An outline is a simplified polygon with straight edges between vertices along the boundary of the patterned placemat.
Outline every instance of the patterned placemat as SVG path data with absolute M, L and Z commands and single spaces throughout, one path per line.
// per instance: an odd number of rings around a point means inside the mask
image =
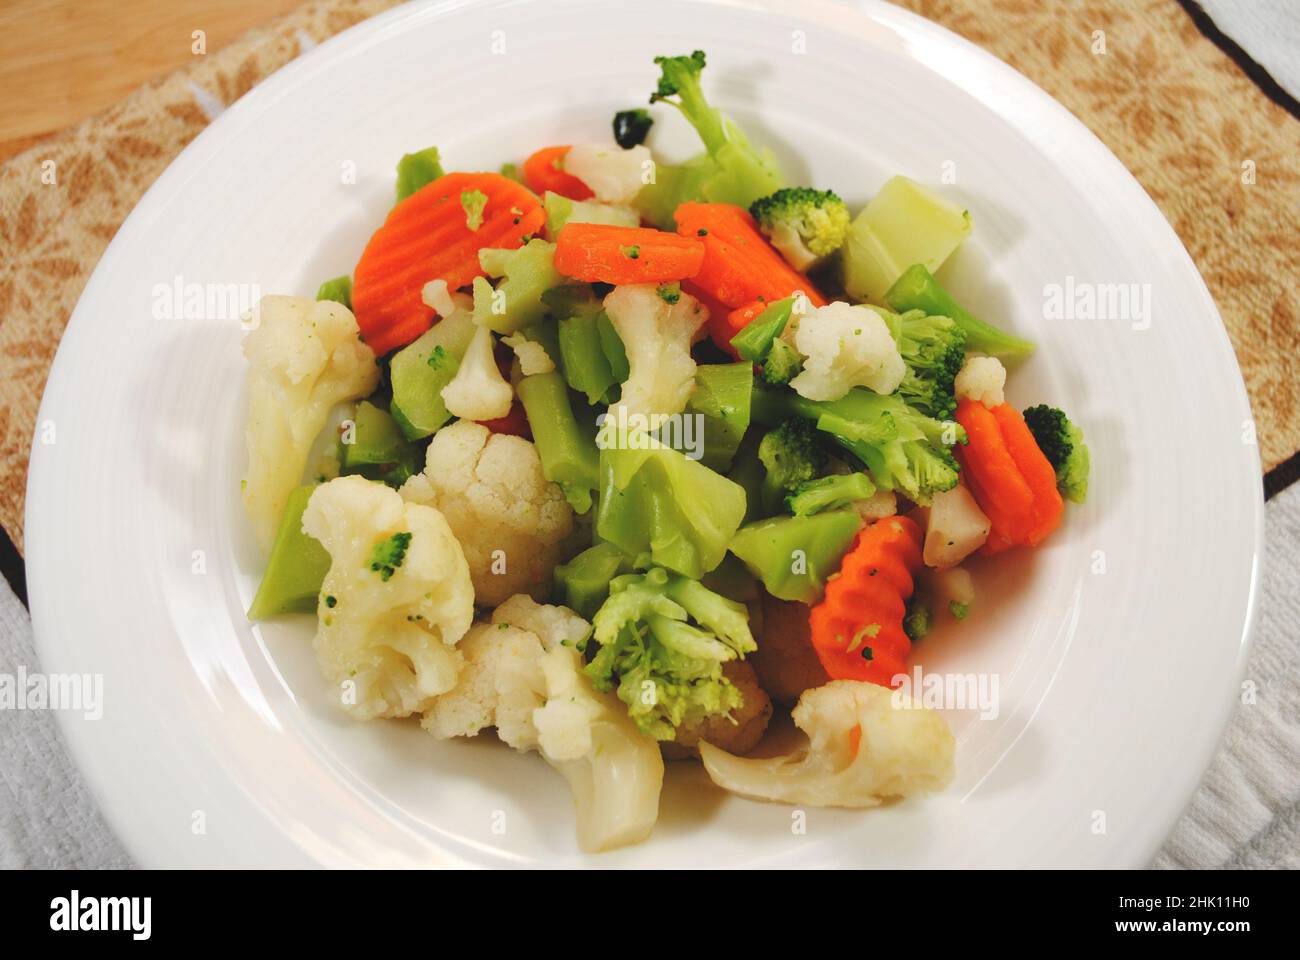
M 1268 470 L 1300 450 L 1300 421 L 1294 399 L 1300 376 L 1300 310 L 1296 288 L 1300 257 L 1296 220 L 1300 210 L 1300 121 L 1272 101 L 1202 33 L 1175 0 L 906 0 L 901 4 L 960 33 L 1026 74 L 1081 118 L 1133 172 L 1172 223 L 1210 285 L 1235 346 L 1252 400 L 1263 464 Z M 25 477 L 39 399 L 62 331 L 89 274 L 129 211 L 176 154 L 222 109 L 305 48 L 395 4 L 391 0 L 326 0 L 306 5 L 165 79 L 149 85 L 100 116 L 40 143 L 0 167 L 0 522 L 21 551 Z

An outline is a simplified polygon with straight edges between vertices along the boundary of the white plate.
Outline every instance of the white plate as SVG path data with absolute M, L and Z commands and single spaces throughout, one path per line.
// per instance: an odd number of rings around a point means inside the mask
M 262 291 L 312 294 L 318 281 L 350 270 L 388 205 L 398 155 L 435 142 L 452 168 L 493 168 L 540 145 L 605 138 L 614 110 L 643 103 L 655 80 L 654 54 L 708 50 L 707 88 L 757 142 L 776 146 L 793 181 L 833 187 L 856 205 L 898 171 L 935 184 L 954 169 L 948 192 L 972 209 L 977 229 L 943 276 L 972 311 L 1036 337 L 1042 348 L 1012 379 L 1011 401 L 1059 403 L 1086 427 L 1094 460 L 1091 496 L 1043 549 L 982 567 L 977 613 L 923 643 L 916 658 L 928 670 L 997 675 L 1000 716 L 949 712 L 958 740 L 959 782 L 945 794 L 865 813 L 809 810 L 805 835 L 792 830 L 791 811 L 714 792 L 695 764 L 672 769 L 657 830 L 646 844 L 597 859 L 601 864 L 1144 865 L 1158 847 L 1204 772 L 1237 693 L 1254 611 L 1263 515 L 1256 449 L 1243 439 L 1251 415 L 1233 354 L 1210 295 L 1172 230 L 1122 165 L 1070 114 L 1009 67 L 937 26 L 887 4 L 839 5 L 491 1 L 403 7 L 348 31 L 279 72 L 226 112 L 173 163 L 127 220 L 89 282 L 58 352 L 40 412 L 56 441 L 34 447 L 26 521 L 31 606 L 44 670 L 104 674 L 104 718 L 60 714 L 74 755 L 127 847 L 144 865 L 578 863 L 567 787 L 542 761 L 487 742 L 436 743 L 411 723 L 355 724 L 329 705 L 309 652 L 310 621 L 254 628 L 242 617 L 262 565 L 238 507 L 243 399 L 239 325 L 231 319 L 154 319 L 158 283 L 259 284 Z M 1045 284 L 1083 282 L 1150 284 L 1153 322 L 1044 320 Z M 654 141 L 679 154 L 687 141 L 681 119 L 662 121 Z

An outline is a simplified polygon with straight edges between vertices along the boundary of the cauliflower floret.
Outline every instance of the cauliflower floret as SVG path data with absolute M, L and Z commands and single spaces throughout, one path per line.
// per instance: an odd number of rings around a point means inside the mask
M 928 511 L 923 553 L 924 564 L 931 567 L 942 568 L 954 566 L 985 544 L 992 524 L 965 485 L 959 484 L 948 490 L 935 493 Z
M 519 751 L 537 750 L 570 784 L 577 810 L 579 845 L 593 853 L 636 842 L 647 837 L 656 819 L 664 766 L 655 741 L 640 733 L 615 695 L 597 693 L 583 671 L 583 660 L 576 646 L 588 635 L 591 625 L 568 608 L 539 604 L 526 595 L 515 595 L 493 611 L 491 624 L 476 624 L 464 642 L 467 664 L 457 687 L 436 701 L 424 716 L 423 726 L 440 738 L 472 734 L 494 724 L 501 739 Z
M 617 416 L 617 408 L 623 408 L 628 414 L 654 417 L 679 413 L 684 410 L 695 388 L 696 364 L 690 353 L 692 340 L 707 318 L 707 310 L 689 294 L 681 293 L 676 304 L 669 304 L 658 294 L 656 285 L 620 285 L 606 296 L 603 303 L 606 313 L 625 346 L 629 364 L 629 377 L 622 387 L 619 403 L 610 407 L 610 416 Z
M 355 316 L 341 303 L 285 296 L 265 296 L 258 305 L 259 325 L 244 338 L 243 351 L 249 362 L 249 416 L 246 435 L 249 463 L 241 498 L 261 546 L 269 551 L 288 495 L 302 480 L 311 447 L 335 405 L 366 396 L 374 390 L 380 376 L 372 350 L 360 340 Z
M 517 436 L 494 434 L 480 424 L 462 420 L 438 430 L 427 450 L 425 471 L 409 479 L 400 492 L 409 501 L 429 504 L 440 509 L 462 546 L 474 586 L 476 602 L 490 607 L 519 592 L 543 597 L 549 592 L 553 569 L 560 560 L 565 539 L 573 528 L 573 512 L 558 485 L 545 479 L 535 445 Z
M 951 781 L 954 771 L 955 740 L 941 716 L 884 687 L 858 681 L 838 680 L 805 692 L 791 715 L 795 723 L 811 739 L 806 751 L 772 759 L 742 759 L 703 742 L 700 748 L 705 767 L 715 784 L 752 798 L 818 806 L 869 807 L 878 805 L 883 799 L 942 789 Z
M 453 378 L 439 393 L 451 415 L 468 420 L 492 420 L 504 417 L 509 413 L 514 395 L 512 388 L 502 375 L 494 357 L 492 331 L 486 326 L 480 325 L 476 329 Z
M 510 703 L 503 705 L 500 679 L 508 674 L 536 672 L 542 646 L 536 635 L 525 630 L 494 622 L 474 624 L 457 647 L 466 660 L 455 687 L 437 698 L 423 714 L 422 727 L 440 739 L 476 735 L 485 728 L 497 726 L 500 739 L 519 750 L 535 745 L 536 733 L 531 724 L 531 712 L 541 705 L 540 698 L 528 684 L 514 686 Z
M 440 317 L 445 318 L 458 309 L 465 310 L 472 309 L 472 298 L 465 294 L 451 292 L 445 279 L 438 278 L 425 284 L 422 290 L 422 302 L 436 312 Z
M 528 340 L 521 332 L 503 338 L 503 342 L 512 348 L 520 364 L 520 373 L 524 376 L 549 373 L 555 369 L 555 365 L 542 343 Z
M 563 166 L 565 172 L 579 179 L 590 188 L 598 200 L 609 204 L 630 205 L 646 183 L 645 172 L 652 168 L 653 161 L 649 149 L 641 144 L 625 150 L 614 144 L 579 144 L 571 147 L 564 157 Z
M 492 614 L 492 621 L 497 624 L 507 624 L 530 632 L 538 636 L 546 650 L 564 647 L 574 649 L 586 638 L 591 629 L 591 624 L 568 607 L 538 603 L 527 594 L 516 594 L 498 606 Z
M 593 853 L 639 842 L 649 835 L 657 819 L 664 767 L 657 742 L 639 731 L 624 705 L 613 693 L 597 693 L 581 668 L 581 658 L 569 648 L 557 647 L 543 655 L 542 667 L 546 680 L 546 704 L 533 715 L 542 756 L 568 780 L 575 801 L 579 847 Z
M 954 392 L 958 399 L 968 399 L 992 407 L 1005 403 L 1004 390 L 1007 373 L 1001 362 L 996 357 L 980 356 L 970 356 L 965 361 L 954 382 Z
M 543 654 L 557 649 L 563 652 L 556 660 L 572 659 L 577 670 L 582 666 L 577 647 L 590 630 L 590 624 L 568 608 L 539 604 L 527 595 L 516 594 L 494 610 L 490 622 L 475 624 L 458 647 L 467 661 L 455 688 L 437 699 L 424 714 L 422 726 L 440 739 L 475 735 L 484 728 L 495 726 L 500 740 L 520 751 L 538 749 L 538 731 L 534 723 L 534 713 L 546 704 L 546 677 L 543 668 Z
M 674 740 L 662 742 L 661 747 L 666 758 L 675 759 L 698 756 L 698 745 L 703 741 L 734 754 L 746 754 L 756 746 L 765 732 L 773 711 L 771 699 L 760 685 L 753 666 L 748 661 L 734 660 L 723 665 L 723 675 L 740 691 L 743 698 L 741 706 L 731 711 L 729 715 L 711 714 L 693 722 L 688 720 L 676 728 Z
M 312 495 L 303 516 L 303 529 L 329 552 L 332 564 L 323 581 L 318 608 L 319 623 L 314 643 L 319 666 L 327 681 L 339 689 L 341 706 L 358 719 L 403 717 L 425 709 L 434 698 L 454 687 L 463 658 L 455 647 L 472 624 L 474 595 L 465 558 L 444 517 L 433 507 L 407 503 L 387 486 L 355 476 L 345 476 L 322 485 Z
M 907 368 L 884 319 L 869 307 L 837 301 L 816 309 L 800 318 L 794 337 L 794 345 L 804 357 L 803 370 L 790 381 L 790 386 L 804 398 L 829 402 L 841 398 L 855 386 L 863 386 L 881 394 L 890 394 L 900 385 Z

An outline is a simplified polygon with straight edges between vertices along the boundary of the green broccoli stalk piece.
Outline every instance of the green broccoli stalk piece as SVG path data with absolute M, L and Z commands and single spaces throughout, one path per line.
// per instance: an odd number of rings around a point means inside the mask
M 925 637 L 930 631 L 932 619 L 932 615 L 929 605 L 921 598 L 914 596 L 908 601 L 903 621 L 903 629 L 909 639 L 915 642 Z
M 595 688 L 603 692 L 615 691 L 642 732 L 661 740 L 674 740 L 677 727 L 715 715 L 726 715 L 743 704 L 743 694 L 722 675 L 722 664 L 756 650 L 744 605 L 718 595 L 695 580 L 672 575 L 661 567 L 652 567 L 644 573 L 619 575 L 610 582 L 610 594 L 593 617 L 593 637 L 599 648 L 585 669 Z
M 1082 503 L 1086 500 L 1090 467 L 1090 455 L 1081 430 L 1059 409 L 1043 405 L 1038 405 L 1025 410 L 1023 416 L 1039 447 L 1056 471 L 1058 487 L 1066 498 L 1075 503 Z
M 868 474 L 861 472 L 828 476 L 802 482 L 785 501 L 792 514 L 797 517 L 807 516 L 826 510 L 836 509 L 870 497 L 877 491 Z
M 444 175 L 437 147 L 430 147 L 413 153 L 403 155 L 397 164 L 396 198 L 399 202 Z
M 924 264 L 917 263 L 907 268 L 884 294 L 884 302 L 900 313 L 916 309 L 923 310 L 927 315 L 951 317 L 966 333 L 968 349 L 1007 359 L 1023 357 L 1034 350 L 1034 343 L 1005 332 L 977 318 L 965 310 L 936 280 Z
M 959 467 L 949 445 L 967 442 L 964 430 L 956 423 L 934 420 L 910 406 L 896 394 L 885 396 L 857 387 L 836 401 L 811 401 L 790 391 L 770 390 L 756 384 L 752 404 L 752 418 L 757 422 L 772 426 L 794 417 L 803 417 L 862 464 L 879 490 L 899 491 L 915 502 L 927 505 L 934 493 L 945 491 L 957 484 Z
M 848 234 L 851 220 L 847 204 L 831 190 L 821 191 L 806 186 L 782 189 L 755 201 L 749 208 L 761 231 L 770 239 L 772 244 L 796 270 L 804 271 L 815 267 L 842 246 Z
M 748 625 L 748 611 L 744 604 L 727 598 L 708 588 L 700 581 L 678 576 L 669 577 L 666 587 L 667 596 L 684 608 L 691 619 L 699 624 L 741 656 L 755 651 L 757 647 Z
M 380 574 L 381 581 L 387 582 L 402 565 L 412 537 L 411 532 L 399 532 L 375 544 L 370 555 L 369 569 Z
M 763 311 L 730 340 L 730 344 L 741 359 L 760 364 L 764 360 L 776 339 L 781 335 L 791 316 L 794 300 L 792 296 L 768 304 Z
M 351 309 L 352 281 L 350 275 L 343 275 L 323 282 L 319 287 L 315 298 L 318 301 L 332 301 L 340 303 Z
M 824 466 L 828 457 L 818 443 L 814 423 L 792 416 L 764 435 L 758 447 L 758 457 L 765 469 L 761 497 L 764 508 L 769 514 L 777 510 L 787 494 L 793 492 L 802 483 L 815 477 Z
M 761 368 L 763 381 L 774 386 L 787 385 L 802 369 L 802 357 L 798 350 L 785 341 L 778 338 L 773 341 Z
M 631 557 L 648 554 L 654 564 L 696 580 L 717 566 L 725 555 L 728 543 L 744 519 L 747 501 L 745 489 L 680 451 L 665 447 L 634 433 L 622 434 L 609 427 L 613 419 L 606 419 L 597 438 L 600 483 L 594 530 L 599 540 L 615 544 Z
M 485 208 L 489 198 L 480 190 L 471 191 L 463 191 L 460 195 L 460 203 L 466 215 L 466 226 L 473 231 L 477 231 L 483 223 Z
M 730 203 L 747 208 L 751 203 L 783 186 L 782 176 L 770 151 L 758 150 L 751 146 L 740 129 L 707 102 L 701 86 L 701 73 L 705 65 L 705 54 L 698 50 L 687 56 L 663 56 L 654 58 L 661 71 L 656 91 L 650 98 L 650 103 L 665 102 L 679 110 L 701 137 L 706 153 L 677 167 L 659 164 L 655 183 L 643 190 L 637 202 L 646 218 L 661 226 L 668 226 L 678 204 L 690 200 Z
M 908 404 L 931 418 L 944 420 L 952 417 L 956 407 L 954 381 L 964 362 L 966 342 L 965 331 L 951 318 L 940 316 L 927 316 L 924 311 L 914 310 L 901 315 L 891 326 L 895 330 L 900 354 L 908 367 L 897 392 Z
M 613 132 L 616 143 L 623 149 L 628 149 L 643 144 L 653 124 L 653 120 L 645 108 L 635 108 L 617 112 L 613 120 Z

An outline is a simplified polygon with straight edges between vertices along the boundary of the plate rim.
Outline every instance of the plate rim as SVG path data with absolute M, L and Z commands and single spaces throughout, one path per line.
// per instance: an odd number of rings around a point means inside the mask
M 1107 180 L 1123 184 L 1143 200 L 1141 218 L 1157 224 L 1171 252 L 1177 249 L 1178 269 L 1194 278 L 1195 295 L 1217 320 L 1215 338 L 1235 372 L 1233 404 L 1254 419 L 1239 362 L 1220 312 L 1200 272 L 1175 230 L 1136 177 L 1083 121 L 1024 74 L 949 28 L 883 0 L 855 0 L 848 4 L 822 0 L 688 0 L 702 5 L 774 12 L 809 20 L 879 24 L 894 31 L 956 48 L 973 60 L 985 89 L 966 92 L 993 109 L 1018 96 L 1032 100 L 1033 112 L 1071 130 L 1073 147 L 1085 144 Z M 38 424 L 50 418 L 51 397 L 63 389 L 70 363 L 66 346 L 89 321 L 80 318 L 120 252 L 138 239 L 142 224 L 183 190 L 184 184 L 214 148 L 237 129 L 236 124 L 292 89 L 297 80 L 346 55 L 347 49 L 414 17 L 438 20 L 471 7 L 512 6 L 519 0 L 428 0 L 396 6 L 334 35 L 276 70 L 210 122 L 169 164 L 130 211 L 89 277 L 69 318 L 50 368 L 37 415 Z M 1199 785 L 1224 739 L 1259 622 L 1265 515 L 1262 483 L 1252 498 L 1251 567 L 1237 648 L 1235 676 L 1214 709 L 1217 737 L 1205 737 L 1191 762 L 1183 763 L 1181 782 L 1165 793 L 1180 798 L 1164 804 L 1158 827 L 1145 831 L 1146 843 L 1134 848 L 1128 866 L 1147 866 L 1194 798 Z M 29 601 L 37 659 L 44 670 L 56 654 L 45 626 L 59 603 L 56 573 L 42 568 L 43 538 L 58 531 L 57 515 L 45 503 L 41 480 L 55 466 L 34 435 L 30 454 L 24 514 Z M 71 718 L 54 711 L 68 751 L 106 821 L 137 862 L 145 861 L 147 824 L 135 821 L 110 777 L 97 778 L 86 761 L 89 739 Z M 926 62 L 923 67 L 955 83 L 953 66 Z M 1262 477 L 1257 443 L 1252 468 Z M 1000 93 L 988 89 L 1000 83 L 1010 89 Z M 1042 150 L 1039 138 L 1030 140 Z

